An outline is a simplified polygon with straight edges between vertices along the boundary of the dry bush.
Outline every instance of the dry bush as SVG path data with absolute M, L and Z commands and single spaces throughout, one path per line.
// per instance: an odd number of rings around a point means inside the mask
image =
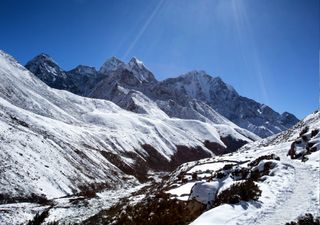
M 269 175 L 271 170 L 272 169 L 274 168 L 276 164 L 272 162 L 268 161 L 270 162 L 265 162 L 263 168 L 263 170 L 261 171 L 257 170 L 259 169 L 251 170 L 250 179 L 255 180 L 253 181 L 257 181 L 262 177 L 266 175 Z
M 311 214 L 308 213 L 303 216 L 299 217 L 297 222 L 292 222 L 284 224 L 286 225 L 320 225 L 320 221 L 319 218 L 314 218 L 312 214 Z
M 145 199 L 137 204 L 132 206 L 128 204 L 124 203 L 119 204 L 112 207 L 105 213 L 104 224 L 125 225 L 184 225 L 188 224 L 196 218 L 202 213 L 205 208 L 200 207 L 196 211 L 194 205 L 189 207 L 188 202 L 182 201 L 175 199 L 171 199 L 169 194 L 162 192 L 158 192 L 155 196 Z M 95 224 L 94 223 L 85 223 L 88 224 Z
M 25 202 L 36 203 L 44 205 L 51 205 L 52 203 L 53 202 L 49 200 L 43 195 L 37 195 L 33 193 L 28 196 L 11 196 L 8 194 L 0 194 L 0 204 L 17 203 L 21 202 Z
M 217 197 L 214 203 L 215 207 L 220 205 L 223 204 L 234 204 L 239 203 L 242 199 L 242 201 L 257 200 L 261 195 L 261 191 L 257 185 L 251 180 L 247 180 L 245 181 L 240 183 L 236 183 L 232 185 L 227 189 L 221 192 Z
M 300 138 L 301 137 L 309 131 L 309 126 L 305 126 L 301 131 L 299 134 Z
M 315 129 L 311 131 L 311 138 L 315 137 L 319 132 L 319 129 Z
M 37 213 L 33 219 L 28 221 L 27 225 L 41 225 L 49 215 L 49 209 L 46 210 L 40 213 Z M 58 225 L 58 223 L 56 222 L 49 222 L 51 223 L 47 223 L 47 225 Z
M 263 160 L 278 160 L 279 162 L 280 158 L 274 154 L 269 154 L 271 155 L 264 155 L 259 157 L 253 161 L 248 164 L 251 167 L 256 166 Z

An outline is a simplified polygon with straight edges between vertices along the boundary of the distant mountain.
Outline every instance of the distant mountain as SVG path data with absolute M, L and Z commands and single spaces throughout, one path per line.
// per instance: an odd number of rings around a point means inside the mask
M 160 220 L 180 223 L 209 224 L 216 220 L 222 223 L 266 224 L 291 221 L 306 212 L 317 214 L 319 206 L 317 182 L 319 166 L 320 135 L 319 130 L 319 112 L 315 112 L 285 131 L 262 140 L 251 132 L 238 126 L 222 115 L 218 111 L 232 114 L 227 103 L 216 110 L 212 107 L 215 98 L 245 105 L 233 108 L 241 112 L 240 119 L 247 121 L 257 115 L 250 110 L 261 110 L 261 120 L 275 121 L 279 124 L 294 123 L 295 117 L 288 113 L 278 114 L 268 107 L 242 97 L 231 87 L 218 78 L 213 78 L 200 70 L 178 77 L 159 82 L 139 60 L 133 58 L 133 63 L 122 63 L 114 57 L 98 71 L 94 68 L 81 65 L 70 71 L 64 71 L 48 55 L 42 55 L 27 65 L 34 75 L 9 55 L 0 50 L 0 224 L 28 224 L 29 220 L 42 220 L 46 223 L 73 224 L 103 224 L 117 222 L 152 224 Z M 164 208 L 167 213 L 164 217 L 160 215 Z M 51 89 L 46 83 L 57 87 Z M 233 219 L 225 216 L 235 214 Z M 168 216 L 177 219 L 171 221 Z M 121 212 L 126 207 L 126 213 Z
M 146 98 L 155 102 L 160 109 L 171 117 L 187 119 L 195 119 L 216 124 L 223 124 L 232 122 L 236 124 L 240 127 L 252 132 L 261 137 L 267 137 L 287 129 L 295 124 L 298 120 L 295 116 L 287 112 L 280 114 L 276 112 L 267 106 L 245 97 L 239 95 L 233 87 L 223 82 L 220 77 L 212 77 L 203 71 L 193 71 L 175 78 L 170 78 L 163 81 L 157 81 L 152 73 L 141 61 L 136 58 L 132 58 L 129 63 L 125 63 L 115 57 L 111 58 L 104 63 L 98 72 L 93 75 L 83 71 L 81 76 L 70 75 L 70 72 L 65 72 L 68 78 L 59 80 L 62 84 L 58 85 L 51 82 L 55 75 L 50 68 L 51 60 L 45 66 L 38 62 L 41 57 L 37 56 L 26 65 L 27 68 L 42 80 L 52 87 L 67 90 L 85 96 L 102 99 L 107 99 L 112 101 L 124 108 L 133 111 L 135 108 L 127 108 L 128 104 L 119 103 L 121 96 L 126 96 L 131 91 L 137 91 Z M 85 76 L 85 82 L 78 82 L 83 79 Z M 59 66 L 57 71 L 63 71 Z M 56 69 L 58 65 L 54 64 Z
M 123 95 L 118 95 L 117 103 L 139 113 L 135 113 L 122 109 L 110 101 L 82 97 L 63 90 L 57 90 L 49 87 L 9 55 L 0 51 L 0 168 L 1 175 L 0 180 L 1 187 L 0 194 L 0 203 L 20 201 L 27 199 L 40 200 L 44 197 L 49 198 L 56 198 L 68 195 L 74 195 L 85 190 L 95 191 L 106 188 L 125 187 L 147 179 L 149 171 L 170 171 L 184 162 L 209 157 L 226 152 L 233 151 L 251 140 L 245 136 L 238 133 L 232 134 L 233 128 L 225 128 L 226 136 L 221 136 L 218 131 L 218 126 L 196 120 L 187 120 L 170 117 L 158 108 L 157 104 L 138 91 L 130 91 Z M 51 70 L 43 77 L 45 81 L 52 81 L 53 76 L 65 78 L 75 74 L 79 77 L 83 71 L 88 76 L 103 77 L 92 68 L 80 66 L 70 72 L 65 72 L 56 67 L 46 55 L 37 66 Z M 232 143 L 227 137 L 234 139 Z M 29 64 L 33 68 L 37 68 Z
M 216 128 L 219 134 L 223 139 L 227 146 L 226 152 L 235 150 L 250 141 L 259 139 L 260 138 L 246 130 L 239 127 L 213 110 L 211 107 L 202 102 L 195 99 L 187 98 L 184 104 L 176 104 L 172 99 L 161 100 L 160 96 L 155 96 L 153 90 L 158 87 L 159 83 L 151 72 L 145 67 L 143 63 L 135 58 L 131 59 L 127 64 L 114 57 L 112 57 L 103 64 L 96 76 L 87 76 L 89 79 L 84 83 L 78 86 L 78 89 L 84 89 L 89 87 L 85 84 L 90 84 L 90 88 L 84 92 L 80 93 L 80 95 L 93 98 L 104 99 L 112 101 L 124 109 L 137 113 L 155 115 L 158 117 L 163 115 L 183 119 L 194 119 L 209 123 Z M 67 73 L 69 77 L 76 77 L 74 74 Z M 77 76 L 78 77 L 84 77 L 85 74 Z M 73 91 L 67 88 L 66 90 Z
M 262 137 L 266 137 L 280 132 L 289 128 L 299 121 L 294 115 L 286 112 L 281 115 L 267 106 L 245 97 L 240 96 L 233 87 L 223 82 L 220 77 L 212 77 L 203 71 L 193 71 L 176 78 L 171 78 L 163 81 L 158 84 L 154 91 L 156 96 L 162 96 L 162 98 L 167 99 L 171 98 L 178 102 L 185 100 L 180 96 L 186 96 L 205 102 L 219 113 L 241 127 L 246 129 Z
M 320 135 L 319 129 L 320 125 L 320 111 L 315 111 L 289 129 L 276 135 L 246 145 L 233 154 L 227 154 L 209 159 L 204 159 L 183 164 L 166 179 L 162 188 L 174 198 L 178 199 L 198 209 L 200 213 L 194 213 L 192 225 L 217 224 L 258 224 L 262 225 L 275 224 L 319 224 L 319 187 Z M 307 212 L 318 218 L 317 222 L 309 218 L 303 222 L 295 223 L 289 221 L 295 221 Z M 188 212 L 188 207 L 184 207 L 181 212 L 187 211 L 185 216 L 191 215 L 195 211 Z M 249 185 L 253 181 L 258 186 Z M 143 205 L 148 201 L 141 201 Z M 187 219 L 181 216 L 182 221 Z M 201 209 L 202 204 L 206 205 Z

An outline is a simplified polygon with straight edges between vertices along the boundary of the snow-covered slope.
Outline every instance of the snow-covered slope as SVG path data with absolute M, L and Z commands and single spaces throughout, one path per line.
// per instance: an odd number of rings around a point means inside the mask
M 170 170 L 184 162 L 208 157 L 224 152 L 226 146 L 236 139 L 248 142 L 256 136 L 234 124 L 214 110 L 206 102 L 192 98 L 192 87 L 189 93 L 176 90 L 177 97 L 174 101 L 163 94 L 155 98 L 151 87 L 155 88 L 160 83 L 145 79 L 149 76 L 139 76 L 132 70 L 115 68 L 108 74 L 103 74 L 90 67 L 81 66 L 62 75 L 63 79 L 74 76 L 92 78 L 100 85 L 99 92 L 116 103 L 104 100 L 82 97 L 66 91 L 53 89 L 49 87 L 10 56 L 0 50 L 0 224 L 24 223 L 38 212 L 40 212 L 51 206 L 48 221 L 59 219 L 62 223 L 80 222 L 97 213 L 102 209 L 116 203 L 115 195 L 124 197 L 137 189 L 138 182 L 146 179 L 150 170 Z M 284 224 L 307 212 L 318 215 L 319 199 L 319 177 L 319 160 L 320 132 L 315 132 L 320 126 L 320 113 L 316 112 L 286 131 L 263 140 L 247 144 L 235 153 L 183 164 L 164 181 L 166 191 L 183 200 L 192 198 L 209 208 L 192 224 Z M 241 172 L 248 172 L 249 176 L 257 176 L 254 181 L 262 191 L 258 201 L 252 200 L 247 202 L 241 201 L 237 204 L 222 204 L 212 208 L 216 195 L 230 188 L 232 184 L 241 184 L 248 177 Z M 97 93 L 97 86 L 87 88 L 84 81 L 79 81 L 87 94 Z M 271 158 L 254 161 L 259 157 L 273 154 Z M 105 189 L 95 197 L 90 196 L 90 192 L 98 192 Z M 286 114 L 283 121 L 291 121 L 290 114 Z M 102 87 L 113 87 L 104 93 Z M 2 204 L 10 202 L 30 202 L 15 204 Z M 54 64 L 52 71 L 60 71 Z M 231 87 L 225 86 L 229 91 L 234 92 Z M 127 84 L 127 74 L 131 76 Z M 202 93 L 204 97 L 211 91 Z M 133 90 L 130 86 L 139 88 Z M 20 216 L 15 215 L 16 210 Z
M 0 180 L 1 194 L 14 198 L 25 196 L 29 196 L 33 193 L 39 196 L 43 195 L 50 198 L 73 194 L 79 192 L 85 187 L 91 187 L 97 189 L 104 187 L 114 187 L 136 182 L 135 178 L 128 175 L 133 175 L 137 178 L 142 179 L 149 169 L 162 170 L 173 168 L 184 161 L 197 159 L 214 155 L 215 148 L 206 148 L 205 142 L 214 143 L 217 150 L 221 151 L 225 146 L 221 140 L 215 127 L 209 124 L 194 120 L 171 119 L 165 115 L 158 117 L 133 113 L 122 109 L 110 101 L 85 98 L 67 92 L 50 88 L 4 52 L 0 52 L 0 155 L 1 173 Z
M 100 73 L 109 76 L 111 73 L 114 78 L 115 79 L 119 79 L 121 76 L 123 79 L 128 78 L 128 80 L 123 80 L 123 82 L 129 84 L 133 84 L 138 86 L 142 83 L 153 83 L 157 81 L 151 71 L 147 68 L 145 66 L 142 61 L 141 61 L 134 57 L 130 60 L 127 64 L 115 57 L 111 57 L 113 58 L 108 59 L 101 67 L 99 71 Z M 127 82 L 130 78 L 131 82 Z M 132 83 L 134 81 L 137 83 Z M 125 73 L 125 75 L 122 74 Z
M 320 217 L 319 209 L 320 205 L 320 181 L 320 111 L 311 114 L 292 128 L 272 137 L 246 145 L 234 153 L 184 164 L 173 173 L 168 180 L 166 190 L 174 196 L 184 201 L 194 199 L 207 207 L 204 213 L 191 224 L 196 225 L 216 225 L 257 224 L 262 225 L 277 224 L 281 225 L 294 220 L 307 213 L 311 213 L 316 217 Z M 250 179 L 255 181 L 261 191 L 261 196 L 258 196 L 258 200 L 240 201 L 236 200 L 244 193 L 248 193 L 248 188 L 245 192 L 234 194 L 232 201 L 239 203 L 228 204 L 215 202 L 222 199 L 222 193 L 234 184 L 238 184 Z
M 70 78 L 65 71 L 60 68 L 57 64 L 49 55 L 43 53 L 37 56 L 27 63 L 25 67 L 29 70 L 45 83 L 54 88 L 61 89 L 67 89 L 72 91 L 73 92 L 79 92 L 78 88 L 73 79 Z
M 186 96 L 181 96 L 184 101 L 179 100 L 179 103 L 170 99 L 163 99 L 161 95 L 158 96 L 153 93 L 153 90 L 158 84 L 153 75 L 144 65 L 142 62 L 135 58 L 132 58 L 129 63 L 125 63 L 113 56 L 103 64 L 98 73 L 85 74 L 81 73 L 77 76 L 77 68 L 67 73 L 74 81 L 78 85 L 78 89 L 83 91 L 73 93 L 93 98 L 110 100 L 125 109 L 141 114 L 149 114 L 155 116 L 168 116 L 172 118 L 190 119 L 199 120 L 215 126 L 223 140 L 228 145 L 228 151 L 233 151 L 248 142 L 260 139 L 257 136 L 239 127 L 213 110 L 210 106 L 198 100 L 190 98 Z M 81 82 L 85 76 L 85 82 Z M 67 88 L 65 90 L 73 91 Z
M 204 102 L 210 106 L 219 113 L 227 118 L 239 126 L 248 130 L 262 137 L 266 137 L 280 132 L 287 129 L 297 123 L 298 119 L 293 115 L 286 112 L 281 115 L 265 105 L 258 103 L 253 100 L 240 96 L 233 87 L 223 82 L 220 77 L 212 77 L 203 71 L 193 71 L 175 78 L 170 78 L 159 83 L 154 89 L 155 95 L 160 96 L 165 99 L 169 98 L 180 103 L 185 100 L 184 95 Z
M 100 76 L 87 76 L 85 82 L 74 82 L 73 80 L 78 78 L 74 76 L 70 76 L 66 79 L 62 80 L 63 84 L 58 85 L 52 82 L 52 79 L 45 79 L 53 70 L 50 65 L 52 65 L 52 60 L 44 60 L 40 55 L 27 64 L 27 68 L 50 86 L 55 88 L 64 89 L 85 96 L 113 100 L 108 91 L 117 85 L 126 89 L 139 91 L 157 103 L 162 110 L 171 117 L 199 119 L 215 122 L 217 119 L 197 108 L 191 106 L 191 101 L 197 101 L 197 104 L 207 104 L 206 108 L 210 107 L 210 111 L 215 111 L 239 126 L 252 132 L 261 137 L 266 137 L 280 132 L 287 129 L 295 124 L 299 120 L 293 115 L 286 112 L 280 115 L 269 107 L 239 95 L 233 87 L 225 83 L 218 77 L 213 78 L 204 71 L 193 71 L 175 78 L 170 78 L 160 82 L 157 81 L 152 73 L 141 61 L 136 58 L 132 58 L 128 63 L 123 62 L 115 57 L 110 58 L 101 67 L 99 71 Z M 86 81 L 89 87 L 84 88 Z M 75 83 L 77 89 L 70 83 Z M 87 92 L 89 88 L 92 92 Z M 43 65 L 47 62 L 47 66 Z M 56 77 L 52 74 L 51 77 Z M 184 112 L 180 113 L 181 109 Z

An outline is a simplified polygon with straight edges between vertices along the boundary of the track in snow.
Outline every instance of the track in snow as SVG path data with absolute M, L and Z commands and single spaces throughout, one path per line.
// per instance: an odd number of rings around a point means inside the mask
M 319 216 L 319 198 L 317 198 L 316 193 L 319 188 L 319 170 L 302 162 L 289 159 L 286 160 L 286 162 L 294 167 L 294 180 L 291 184 L 290 189 L 284 190 L 277 196 L 276 205 L 267 209 L 263 209 L 263 212 L 259 213 L 254 219 L 254 224 L 261 225 L 283 225 L 287 222 L 290 222 L 296 219 L 299 215 L 303 215 L 309 212 L 318 212 L 316 216 Z M 318 180 L 318 182 L 314 181 Z

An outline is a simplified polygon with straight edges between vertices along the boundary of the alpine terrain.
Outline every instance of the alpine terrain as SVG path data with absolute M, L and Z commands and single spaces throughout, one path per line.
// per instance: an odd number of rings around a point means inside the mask
M 115 57 L 113 57 L 105 62 L 97 72 L 93 67 L 84 66 L 80 66 L 70 71 L 63 71 L 52 58 L 45 54 L 40 54 L 26 64 L 28 69 L 51 87 L 66 90 L 80 95 L 94 98 L 111 100 L 122 108 L 139 113 L 150 112 L 148 105 L 153 103 L 170 117 L 175 117 L 185 119 L 195 119 L 216 124 L 225 124 L 231 121 L 240 127 L 250 131 L 261 137 L 266 137 L 280 132 L 289 128 L 298 122 L 298 119 L 293 115 L 287 112 L 280 114 L 276 112 L 266 105 L 255 102 L 255 101 L 239 95 L 234 88 L 223 82 L 220 77 L 212 77 L 203 71 L 193 71 L 175 78 L 170 78 L 163 81 L 157 81 L 152 73 L 141 61 L 136 58 L 132 58 L 128 63 L 125 63 Z M 243 134 L 243 130 L 237 130 Z
M 88 66 L 80 65 L 69 71 L 65 71 L 48 55 L 40 54 L 23 66 L 7 53 L 0 51 L 0 224 L 168 224 L 265 224 L 283 224 L 296 220 L 307 213 L 316 221 L 319 216 L 320 111 L 316 111 L 300 121 L 290 113 L 279 114 L 269 107 L 239 95 L 234 88 L 224 82 L 218 77 L 212 77 L 202 71 L 195 71 L 159 82 L 153 74 L 142 62 L 133 57 L 127 64 L 114 57 L 105 62 L 99 70 Z

